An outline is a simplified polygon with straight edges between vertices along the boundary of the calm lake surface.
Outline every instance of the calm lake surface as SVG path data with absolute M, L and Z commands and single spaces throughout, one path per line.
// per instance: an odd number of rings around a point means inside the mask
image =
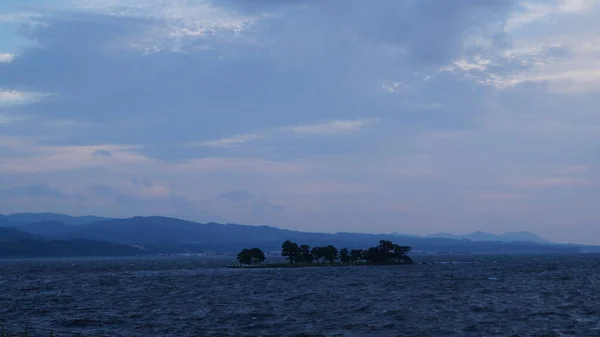
M 575 255 L 571 256 L 534 256 L 414 257 L 417 262 L 428 262 L 409 266 L 246 270 L 217 268 L 228 262 L 195 258 L 0 261 L 0 322 L 62 330 L 54 336 L 70 336 L 70 331 L 109 336 L 600 336 L 600 255 Z M 28 336 L 50 336 L 44 330 L 32 328 Z M 18 328 L 7 325 L 7 330 L 16 332 Z

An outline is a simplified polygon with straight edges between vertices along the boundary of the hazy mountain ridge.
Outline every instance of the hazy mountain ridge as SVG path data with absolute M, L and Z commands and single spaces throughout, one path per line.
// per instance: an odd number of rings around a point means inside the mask
M 124 218 L 113 218 L 94 216 L 73 216 L 55 213 L 14 213 L 16 214 L 4 215 L 0 214 L 0 226 L 3 218 L 13 227 L 18 227 L 30 233 L 42 235 L 54 235 L 60 227 L 60 232 L 66 231 L 74 233 L 78 232 L 82 235 L 90 235 L 90 227 L 76 229 L 71 226 L 77 226 L 94 224 L 97 230 L 105 231 L 109 230 L 119 232 L 123 230 L 120 226 L 135 220 L 137 225 L 149 226 L 168 223 L 175 226 L 179 224 L 198 224 L 200 223 L 175 218 L 156 216 Z M 389 235 L 406 237 L 439 238 L 479 241 L 522 242 L 545 243 L 554 243 L 533 233 L 525 231 L 511 232 L 506 232 L 498 235 L 481 231 L 477 231 L 462 235 L 443 232 L 424 235 L 405 234 L 394 232 Z M 245 227 L 271 229 L 278 231 L 287 231 L 276 227 L 229 224 L 220 224 L 211 222 L 201 225 L 206 226 L 235 226 L 238 230 Z M 223 227 L 214 227 L 213 230 L 223 231 Z M 50 224 L 54 228 L 51 232 L 46 229 Z M 186 240 L 184 234 L 181 239 Z M 99 232 L 95 235 L 104 235 Z M 311 233 L 298 231 L 298 233 Z M 317 235 L 326 233 L 313 233 Z M 341 232 L 337 234 L 349 234 Z M 24 223 L 28 226 L 23 227 Z
M 82 225 L 104 220 L 109 220 L 114 218 L 109 218 L 89 215 L 85 216 L 74 216 L 57 213 L 17 213 L 5 215 L 0 214 L 0 225 L 9 224 L 13 226 L 16 226 L 24 224 L 29 224 L 38 222 L 51 221 L 61 222 L 70 225 Z
M 39 237 L 28 232 L 13 228 L 1 227 L 0 228 L 0 242 L 7 242 L 12 241 L 25 240 L 38 239 Z
M 436 233 L 422 236 L 422 237 L 433 238 L 444 238 L 461 240 L 482 241 L 518 242 L 529 242 L 549 244 L 554 243 L 533 233 L 525 231 L 513 232 L 506 232 L 498 235 L 480 231 L 477 231 L 463 235 L 459 235 L 451 233 Z
M 531 237 L 535 239 L 542 239 L 530 233 L 507 233 L 501 237 L 506 241 L 517 236 L 519 242 L 504 242 L 482 232 L 476 233 L 475 238 L 490 240 L 467 240 L 453 235 L 449 237 L 443 233 L 431 236 L 422 236 L 385 234 L 338 233 L 334 234 L 302 232 L 266 226 L 256 226 L 232 224 L 200 223 L 174 218 L 156 216 L 119 219 L 99 218 L 102 220 L 84 223 L 82 219 L 93 220 L 95 217 L 71 217 L 64 215 L 51 214 L 50 220 L 45 221 L 43 214 L 34 215 L 30 213 L 27 218 L 43 221 L 30 223 L 24 222 L 11 222 L 14 228 L 42 237 L 46 240 L 62 240 L 72 241 L 81 240 L 144 247 L 146 253 L 203 252 L 207 250 L 219 252 L 232 252 L 251 246 L 260 247 L 266 251 L 278 251 L 283 241 L 292 240 L 313 246 L 318 245 L 332 244 L 338 247 L 353 248 L 362 248 L 370 246 L 382 239 L 390 240 L 400 244 L 412 246 L 415 254 L 422 252 L 463 254 L 468 253 L 506 254 L 515 253 L 578 253 L 582 246 L 554 244 L 547 242 L 521 242 L 521 237 Z M 64 216 L 71 224 L 54 220 Z M 5 221 L 13 216 L 3 216 L 0 221 Z
M 54 240 L 32 239 L 20 239 L 22 240 L 4 241 L 0 240 L 0 257 L 8 258 L 37 257 L 70 257 L 93 256 L 135 256 L 143 253 L 141 249 L 128 245 L 116 244 L 108 242 L 84 240 Z

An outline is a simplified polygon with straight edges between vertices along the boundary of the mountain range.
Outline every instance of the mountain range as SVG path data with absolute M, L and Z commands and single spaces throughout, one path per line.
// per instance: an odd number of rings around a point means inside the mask
M 465 235 L 460 235 L 449 233 L 439 233 L 422 236 L 416 236 L 414 237 L 435 238 L 441 238 L 476 241 L 488 241 L 511 242 L 531 242 L 536 243 L 551 244 L 552 242 L 534 234 L 526 231 L 514 232 L 508 232 L 497 235 L 480 231 L 476 231 Z M 393 235 L 402 236 L 407 236 L 407 234 L 393 233 Z
M 87 243 L 96 245 L 98 254 L 103 255 L 102 246 L 113 253 L 117 251 L 132 254 L 181 253 L 199 253 L 209 251 L 220 253 L 233 253 L 243 248 L 252 247 L 259 247 L 268 252 L 280 250 L 281 243 L 287 239 L 312 246 L 332 244 L 337 247 L 356 248 L 363 248 L 371 246 L 382 239 L 388 240 L 413 247 L 413 253 L 471 254 L 562 253 L 577 253 L 585 249 L 589 250 L 594 248 L 575 245 L 564 245 L 552 243 L 528 232 L 507 233 L 500 235 L 478 232 L 462 236 L 445 233 L 423 236 L 392 234 L 338 233 L 334 234 L 301 232 L 266 226 L 254 226 L 234 224 L 200 223 L 173 218 L 152 216 L 118 219 L 93 216 L 75 217 L 63 214 L 45 213 L 21 213 L 23 214 L 0 215 L 0 256 L 18 256 L 24 252 L 23 246 L 31 245 L 31 250 L 25 256 L 36 255 L 36 247 L 51 242 L 55 245 L 62 246 L 78 241 L 77 248 Z M 20 251 L 12 254 L 9 250 L 1 248 L 12 242 L 21 242 Z M 74 250 L 56 248 L 61 252 L 73 254 Z M 49 248 L 42 252 L 44 257 L 53 254 Z

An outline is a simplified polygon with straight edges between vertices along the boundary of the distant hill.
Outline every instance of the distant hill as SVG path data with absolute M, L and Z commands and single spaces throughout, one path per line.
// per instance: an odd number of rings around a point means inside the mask
M 137 255 L 143 252 L 141 250 L 130 245 L 123 245 L 106 242 L 77 240 L 49 240 L 43 239 L 41 235 L 36 235 L 14 228 L 0 227 L 0 257 L 50 257 L 73 256 L 120 256 Z M 55 226 L 68 226 L 61 223 L 49 221 L 45 223 L 49 229 Z
M 512 242 L 526 242 L 543 243 L 548 244 L 553 242 L 544 239 L 532 233 L 523 231 L 521 232 L 509 232 L 498 235 L 494 234 L 478 231 L 463 235 L 457 235 L 449 233 L 438 233 L 426 236 L 426 237 L 437 238 L 462 239 L 465 239 L 473 241 L 489 241 Z
M 29 233 L 44 237 L 50 239 L 58 239 L 66 237 L 70 233 L 76 230 L 78 225 L 73 225 L 64 223 L 64 222 L 48 220 L 49 221 L 44 221 L 29 223 L 20 223 L 14 228 Z
M 74 257 L 97 256 L 134 256 L 143 253 L 140 249 L 127 245 L 122 245 L 105 242 L 80 240 L 71 240 L 67 241 L 53 240 L 27 239 L 28 240 L 8 241 L 0 242 L 0 257 L 6 258 L 41 257 Z
M 63 214 L 51 213 L 15 213 L 8 215 L 0 215 L 0 225 L 5 226 L 4 224 L 9 224 L 12 226 L 16 226 L 38 222 L 51 221 L 60 222 L 71 225 L 81 225 L 109 219 L 109 218 L 94 216 L 72 216 Z
M 330 244 L 340 247 L 351 248 L 363 248 L 371 246 L 383 238 L 400 244 L 412 246 L 414 254 L 423 253 L 483 254 L 546 253 L 578 253 L 581 247 L 572 245 L 561 245 L 544 242 L 520 242 L 525 238 L 538 239 L 531 233 L 507 233 L 501 236 L 479 232 L 469 236 L 468 240 L 458 236 L 444 237 L 424 237 L 404 235 L 348 233 L 339 233 L 333 234 L 304 232 L 280 229 L 275 227 L 209 223 L 203 224 L 169 217 L 136 217 L 124 219 L 108 219 L 75 225 L 53 220 L 57 218 L 54 213 L 49 220 L 39 214 L 28 218 L 40 221 L 29 223 L 21 222 L 18 229 L 53 240 L 81 240 L 111 242 L 116 244 L 141 246 L 149 253 L 201 252 L 208 250 L 219 252 L 235 252 L 241 248 L 259 247 L 266 251 L 279 251 L 284 240 L 291 240 L 312 246 Z M 72 221 L 72 217 L 66 217 Z
M 36 239 L 40 238 L 37 236 L 27 232 L 12 228 L 2 227 L 0 227 L 0 242 L 16 241 L 21 240 Z

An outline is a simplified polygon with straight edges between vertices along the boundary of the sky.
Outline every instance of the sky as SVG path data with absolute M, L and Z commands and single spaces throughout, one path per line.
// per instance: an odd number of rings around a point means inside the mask
M 0 213 L 45 212 L 122 217 L 141 215 L 173 216 L 190 220 L 274 226 L 305 231 L 426 234 L 440 232 L 466 233 L 478 230 L 490 232 L 531 231 L 556 242 L 600 243 L 600 0 L 381 0 L 375 1 L 255 0 L 3 0 L 0 4 Z

